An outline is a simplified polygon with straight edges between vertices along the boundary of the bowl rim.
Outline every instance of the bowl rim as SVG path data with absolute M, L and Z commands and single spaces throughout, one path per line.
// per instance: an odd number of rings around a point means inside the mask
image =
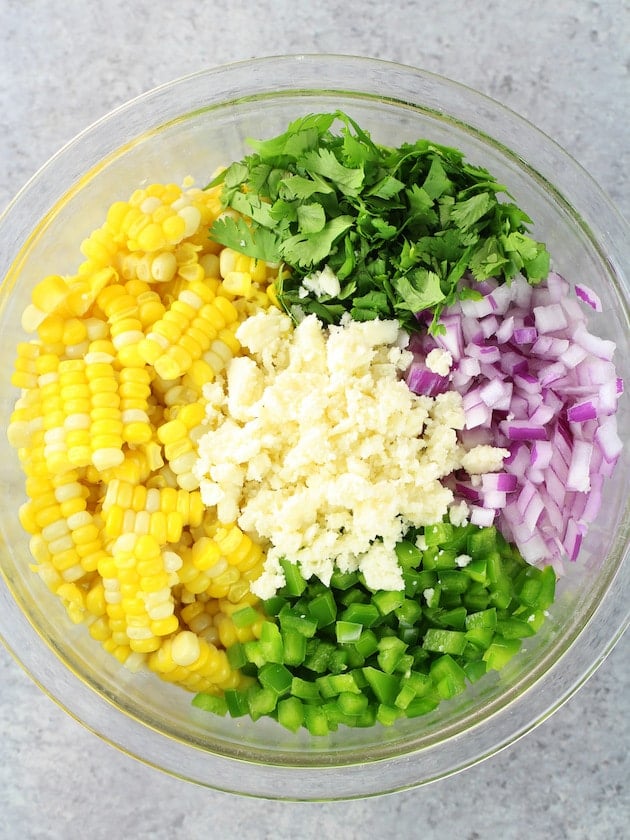
M 173 740 L 171 767 L 143 747 L 141 736 L 148 724 L 133 719 L 134 734 L 128 742 L 115 734 L 122 719 L 132 719 L 109 699 L 98 698 L 108 704 L 95 715 L 89 707 L 95 696 L 87 686 L 85 696 L 66 695 L 66 703 L 57 696 L 60 684 L 67 692 L 70 672 L 56 674 L 51 690 L 47 671 L 31 653 L 31 644 L 18 660 L 39 686 L 72 716 L 101 737 L 140 760 L 190 780 L 228 791 L 277 798 L 295 798 L 287 788 L 287 770 L 303 789 L 312 784 L 312 792 L 306 798 L 344 799 L 399 790 L 443 778 L 491 756 L 535 727 L 569 699 L 600 665 L 630 623 L 627 608 L 630 580 L 627 561 L 614 570 L 609 586 L 586 626 L 567 642 L 567 648 L 542 677 L 525 689 L 531 702 L 536 686 L 536 696 L 528 722 L 514 731 L 507 725 L 513 700 L 523 698 L 522 692 L 500 705 L 491 716 L 465 732 L 457 732 L 450 738 L 453 753 L 447 762 L 435 763 L 422 780 L 408 775 L 408 761 L 416 752 L 374 760 L 367 768 L 358 761 L 324 766 L 301 765 L 275 766 L 247 760 L 248 773 L 255 769 L 244 791 L 242 783 L 243 759 L 203 751 L 204 760 L 211 762 L 213 776 L 226 780 L 224 786 L 202 779 Z M 373 70 L 379 81 L 365 83 L 373 89 L 368 96 L 413 110 L 426 110 L 426 105 L 413 101 L 414 90 L 448 91 L 478 104 L 481 122 L 487 113 L 501 114 L 543 143 L 551 162 L 560 158 L 570 174 L 561 176 L 565 187 L 558 193 L 563 196 L 571 179 L 579 176 L 606 222 L 593 235 L 595 243 L 615 255 L 624 230 L 624 222 L 618 210 L 593 179 L 565 150 L 523 117 L 487 96 L 438 74 L 394 62 L 362 56 L 305 53 L 244 60 L 199 71 L 165 83 L 127 101 L 85 128 L 48 160 L 19 191 L 0 216 L 0 231 L 16 222 L 27 235 L 8 266 L 17 267 L 47 218 L 77 188 L 76 177 L 55 177 L 55 166 L 77 154 L 80 160 L 85 146 L 97 140 L 80 175 L 88 179 L 96 166 L 125 147 L 115 140 L 124 123 L 129 130 L 128 116 L 140 113 L 130 124 L 142 123 L 142 131 L 131 143 L 170 124 L 163 120 L 147 129 L 145 118 L 156 104 L 168 99 L 174 89 L 195 87 L 198 81 L 226 82 L 252 72 L 254 92 L 227 100 L 221 88 L 213 107 L 224 107 L 264 95 L 260 89 L 271 85 L 264 74 L 273 73 L 275 87 L 266 92 L 269 97 L 285 92 L 352 93 L 341 83 L 332 88 L 317 85 L 324 67 L 335 67 L 337 73 L 349 67 Z M 7 577 L 0 592 L 0 634 L 10 651 L 21 645 L 18 633 L 39 645 L 41 634 L 20 610 Z M 51 178 L 59 195 L 52 208 L 36 201 L 42 219 L 32 230 L 33 197 L 42 180 Z M 587 633 L 598 644 L 594 662 L 582 662 L 575 641 Z M 553 671 L 560 659 L 574 674 L 558 698 Z M 629 260 L 613 259 L 612 274 L 625 290 L 627 308 L 628 278 L 623 274 Z M 490 748 L 479 741 L 490 725 L 498 735 Z M 309 88 L 296 88 L 293 80 L 311 72 L 313 81 Z M 465 759 L 455 757 L 467 736 L 474 746 Z M 558 191 L 558 185 L 522 159 L 551 188 Z M 615 617 L 615 633 L 604 632 L 611 615 Z M 8 247 L 1 245 L 0 256 L 4 262 L 10 255 Z M 172 119 L 186 119 L 195 109 L 183 114 L 172 114 Z M 489 136 L 472 125 L 472 130 L 480 137 Z M 623 553 L 628 554 L 628 524 Z M 346 775 L 342 786 L 338 773 L 341 767 Z M 383 85 L 391 91 L 387 97 L 382 95 Z M 283 78 L 285 88 L 276 89 Z M 505 147 L 513 155 L 520 152 Z

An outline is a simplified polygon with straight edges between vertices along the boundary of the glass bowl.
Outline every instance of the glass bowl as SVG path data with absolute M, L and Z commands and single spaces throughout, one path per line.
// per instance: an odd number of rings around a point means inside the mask
M 546 242 L 557 270 L 571 280 L 587 282 L 601 297 L 605 313 L 592 316 L 592 331 L 617 342 L 617 373 L 630 383 L 629 276 L 630 232 L 596 183 L 555 143 L 513 112 L 462 85 L 414 68 L 359 57 L 299 55 L 252 60 L 197 73 L 158 88 L 122 106 L 87 129 L 52 158 L 19 193 L 0 220 L 1 265 L 0 308 L 1 359 L 0 426 L 6 429 L 17 393 L 9 382 L 17 342 L 24 339 L 19 323 L 33 287 L 45 274 L 71 272 L 77 264 L 79 242 L 101 223 L 105 210 L 113 201 L 152 181 L 181 182 L 188 175 L 203 185 L 216 167 L 243 156 L 247 137 L 266 137 L 283 131 L 290 120 L 310 112 L 343 109 L 380 142 L 395 145 L 422 137 L 461 148 L 472 162 L 488 168 L 534 220 L 533 236 Z M 324 800 L 376 795 L 426 783 L 473 765 L 509 744 L 552 714 L 594 671 L 626 628 L 630 573 L 627 561 L 630 528 L 628 428 L 628 399 L 622 400 L 617 421 L 627 447 L 607 485 L 600 516 L 587 535 L 578 563 L 569 565 L 544 628 L 499 675 L 486 677 L 427 716 L 385 728 L 349 729 L 344 727 L 324 738 L 290 733 L 270 720 L 219 718 L 192 708 L 191 695 L 147 673 L 130 673 L 89 637 L 85 626 L 72 624 L 58 601 L 30 569 L 28 541 L 16 514 L 24 498 L 22 471 L 4 433 L 0 438 L 0 460 L 4 463 L 0 513 L 0 630 L 8 647 L 34 679 L 60 705 L 92 731 L 130 755 L 177 776 L 216 789 L 269 798 Z

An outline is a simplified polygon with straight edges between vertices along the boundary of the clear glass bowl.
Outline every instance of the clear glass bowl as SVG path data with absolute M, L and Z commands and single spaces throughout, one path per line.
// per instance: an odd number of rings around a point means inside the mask
M 99 120 L 58 153 L 26 184 L 0 220 L 0 323 L 1 347 L 0 426 L 6 430 L 16 393 L 9 383 L 16 342 L 23 339 L 19 318 L 34 285 L 45 273 L 72 271 L 77 263 L 79 242 L 100 224 L 108 205 L 150 181 L 180 182 L 190 174 L 202 185 L 217 166 L 239 158 L 246 151 L 245 138 L 271 136 L 304 113 L 342 108 L 371 132 L 376 141 L 396 145 L 422 136 L 463 149 L 471 160 L 491 170 L 535 221 L 533 233 L 548 244 L 556 268 L 569 279 L 586 281 L 602 298 L 605 314 L 593 316 L 593 330 L 616 341 L 618 374 L 630 383 L 629 277 L 630 232 L 596 183 L 550 139 L 514 113 L 470 89 L 417 69 L 358 57 L 301 55 L 254 60 L 198 73 L 153 90 Z M 384 728 L 342 729 L 324 738 L 290 734 L 272 721 L 220 718 L 192 709 L 189 694 L 147 674 L 131 674 L 90 638 L 84 626 L 70 623 L 62 606 L 29 568 L 28 540 L 19 523 L 16 510 L 24 498 L 21 468 L 4 434 L 0 436 L 0 460 L 4 465 L 0 512 L 0 630 L 9 649 L 44 690 L 85 726 L 131 755 L 175 775 L 216 789 L 271 798 L 310 800 L 350 798 L 385 793 L 442 778 L 486 758 L 530 730 L 562 704 L 599 665 L 626 627 L 630 572 L 627 560 L 630 524 L 630 456 L 627 448 L 607 486 L 601 514 L 589 533 L 578 562 L 567 570 L 546 626 L 497 678 L 490 676 L 425 717 Z M 618 426 L 628 445 L 628 398 L 621 401 Z

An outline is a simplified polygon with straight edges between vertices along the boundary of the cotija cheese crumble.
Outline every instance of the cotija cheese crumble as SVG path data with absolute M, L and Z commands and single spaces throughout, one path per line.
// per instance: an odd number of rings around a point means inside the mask
M 235 333 L 245 353 L 230 360 L 225 372 L 204 387 L 208 431 L 200 438 L 195 470 L 204 504 L 216 508 L 219 521 L 234 522 L 268 550 L 263 573 L 250 587 L 254 595 L 269 598 L 285 583 L 280 558 L 299 564 L 305 579 L 315 575 L 328 585 L 335 566 L 342 571 L 361 570 L 370 589 L 398 590 L 404 587 L 394 548 L 410 528 L 435 523 L 447 513 L 454 496 L 439 480 L 462 466 L 465 458 L 480 471 L 499 468 L 502 457 L 486 446 L 477 458 L 459 445 L 456 432 L 465 425 L 461 396 L 452 390 L 434 398 L 413 394 L 399 375 L 410 364 L 411 353 L 398 346 L 400 332 L 397 320 L 358 322 L 347 319 L 338 326 L 326 327 L 312 314 L 295 327 L 287 315 L 272 307 L 247 318 Z

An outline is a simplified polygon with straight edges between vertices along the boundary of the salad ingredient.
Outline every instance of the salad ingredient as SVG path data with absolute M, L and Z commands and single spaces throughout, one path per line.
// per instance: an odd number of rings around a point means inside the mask
M 111 206 L 103 225 L 80 245 L 85 260 L 71 277 L 49 276 L 36 287 L 21 323 L 34 339 L 20 344 L 12 383 L 21 390 L 7 433 L 25 472 L 27 501 L 19 510 L 39 575 L 96 641 L 131 670 L 144 666 L 195 694 L 194 705 L 217 714 L 271 716 L 291 730 L 323 735 L 340 725 L 363 726 L 425 714 L 489 671 L 500 669 L 541 626 L 554 596 L 555 570 L 563 551 L 573 560 L 621 449 L 614 416 L 622 389 L 612 363 L 614 344 L 592 334 L 564 279 L 551 272 L 546 248 L 526 235 L 529 220 L 488 172 L 467 162 L 461 152 L 423 140 L 394 149 L 378 145 L 347 115 L 338 112 L 297 119 L 281 137 L 254 143 L 254 154 L 224 170 L 207 190 L 154 184 Z M 602 303 L 588 286 L 577 285 L 576 297 L 598 312 Z
M 369 588 L 396 590 L 404 586 L 395 548 L 409 528 L 436 523 L 446 514 L 454 494 L 441 480 L 464 465 L 471 473 L 499 469 L 508 451 L 487 446 L 464 449 L 456 439 L 465 419 L 461 398 L 455 391 L 432 397 L 414 395 L 401 378 L 401 371 L 410 364 L 411 354 L 397 346 L 399 327 L 398 321 L 357 322 L 344 318 L 340 325 L 325 326 L 311 314 L 294 327 L 286 314 L 272 308 L 247 318 L 237 329 L 236 338 L 250 355 L 235 357 L 203 392 L 206 402 L 206 431 L 199 439 L 195 471 L 205 506 L 215 507 L 219 521 L 234 522 L 267 550 L 263 574 L 250 585 L 253 593 L 266 599 L 285 583 L 281 558 L 298 564 L 305 579 L 315 575 L 327 585 L 335 568 L 345 572 L 361 569 Z
M 600 508 L 602 483 L 612 472 L 622 449 L 616 422 L 617 403 L 622 389 L 613 362 L 614 344 L 590 333 L 583 309 L 570 296 L 569 283 L 553 271 L 547 280 L 534 290 L 523 278 L 516 277 L 509 286 L 486 281 L 480 301 L 465 300 L 446 309 L 447 333 L 417 340 L 418 357 L 405 374 L 410 388 L 423 393 L 433 393 L 432 385 L 413 375 L 414 368 L 438 348 L 447 348 L 454 362 L 444 387 L 455 387 L 463 398 L 465 421 L 461 437 L 478 445 L 467 457 L 476 457 L 484 441 L 505 452 L 504 470 L 475 482 L 461 475 L 451 484 L 456 495 L 471 503 L 473 521 L 485 524 L 495 523 L 507 537 L 515 542 L 528 563 L 554 563 L 560 570 L 564 556 L 575 561 L 583 537 Z M 583 286 L 575 288 L 577 298 L 592 306 L 597 298 L 586 293 Z M 465 459 L 462 466 L 473 472 Z
M 235 644 L 227 653 L 253 678 L 250 686 L 226 691 L 226 704 L 218 713 L 252 717 L 271 716 L 292 732 L 304 727 L 313 735 L 322 736 L 342 725 L 360 727 L 379 723 L 389 726 L 400 718 L 428 714 L 444 700 L 452 698 L 489 671 L 500 670 L 541 627 L 554 597 L 556 577 L 551 566 L 542 570 L 528 565 L 495 528 L 479 528 L 470 524 L 456 527 L 445 521 L 432 527 L 410 531 L 396 548 L 404 580 L 403 591 L 371 590 L 361 572 L 334 572 L 328 587 L 316 579 L 306 581 L 293 565 L 291 582 L 263 604 L 268 617 L 262 627 L 259 639 Z M 216 712 L 216 700 L 199 692 L 193 703 Z
M 144 665 L 164 679 L 190 690 L 219 694 L 249 681 L 228 659 L 225 649 L 236 641 L 254 639 L 264 618 L 248 585 L 262 570 L 263 550 L 232 523 L 221 523 L 203 506 L 191 462 L 205 410 L 201 390 L 240 348 L 233 331 L 250 312 L 272 304 L 266 290 L 276 270 L 209 242 L 206 229 L 221 211 L 217 192 L 154 183 L 110 207 L 103 225 L 80 245 L 85 259 L 75 275 L 45 277 L 36 287 L 22 322 L 34 338 L 20 344 L 12 382 L 21 390 L 7 431 L 24 471 L 27 499 L 20 509 L 20 521 L 29 535 L 35 570 L 65 606 L 72 622 L 88 624 L 90 635 L 130 670 Z M 257 617 L 245 625 L 231 619 L 236 609 L 250 607 Z M 233 293 L 235 274 L 248 280 L 246 297 Z
M 464 295 L 474 294 L 462 280 L 467 271 L 478 281 L 493 277 L 509 280 L 520 272 L 534 284 L 546 276 L 550 258 L 543 244 L 533 240 L 526 232 L 530 218 L 512 202 L 497 198 L 510 193 L 485 169 L 471 165 L 460 151 L 422 139 L 393 149 L 373 142 L 370 135 L 340 110 L 330 113 L 308 115 L 293 121 L 282 135 L 263 141 L 248 140 L 255 152 L 218 173 L 211 186 L 222 185 L 221 203 L 240 215 L 223 215 L 211 226 L 212 239 L 236 251 L 271 262 L 282 262 L 291 270 L 280 275 L 277 286 L 278 299 L 289 314 L 314 313 L 326 323 L 338 323 L 346 311 L 356 320 L 398 319 L 406 330 L 418 329 L 415 314 L 423 309 L 432 312 L 431 331 L 436 332 L 441 311 Z M 339 134 L 330 129 L 337 120 L 342 125 Z

